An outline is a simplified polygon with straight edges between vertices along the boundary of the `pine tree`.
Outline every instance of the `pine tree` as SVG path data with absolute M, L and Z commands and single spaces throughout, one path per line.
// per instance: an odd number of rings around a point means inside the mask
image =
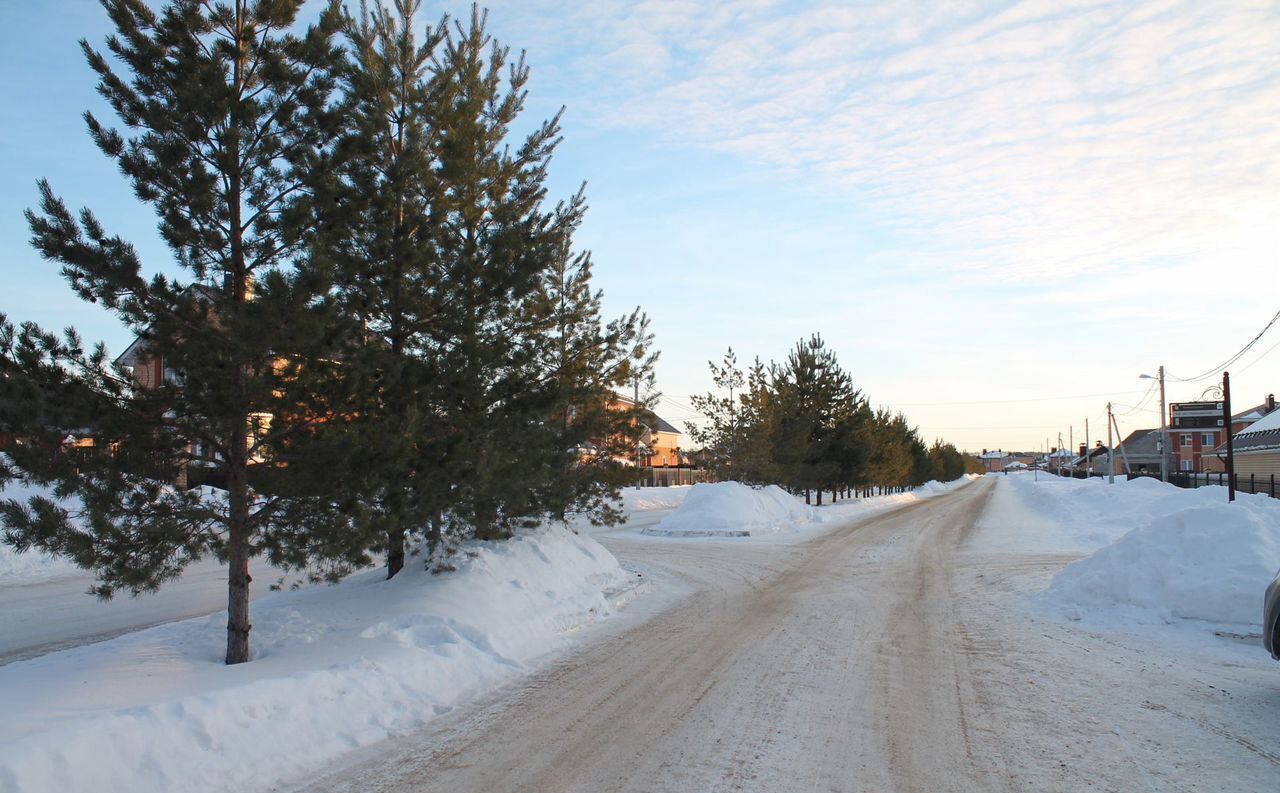
M 747 395 L 742 392 L 748 381 L 737 365 L 736 355 L 730 346 L 721 363 L 708 362 L 713 384 L 724 393 L 719 395 L 711 393 L 690 397 L 691 406 L 705 418 L 705 423 L 687 422 L 687 431 L 691 439 L 702 447 L 708 461 L 708 466 L 717 478 L 745 481 L 739 471 L 741 464 L 739 450 L 746 447 L 745 425 L 742 407 L 737 402 L 746 400 Z
M 309 385 L 342 406 L 334 420 L 296 449 L 293 459 L 322 477 L 329 474 L 329 486 L 367 535 L 367 545 L 386 554 L 388 578 L 405 565 L 406 532 L 439 525 L 451 491 L 442 446 L 448 437 L 440 417 L 440 295 L 442 284 L 434 216 L 440 203 L 437 152 L 444 80 L 433 63 L 445 33 L 444 24 L 426 28 L 420 43 L 413 29 L 421 4 L 416 0 L 396 0 L 393 9 L 378 1 L 345 24 L 350 55 L 342 71 L 344 94 L 337 114 L 345 121 L 329 168 L 334 176 L 319 202 L 322 224 L 315 255 L 333 271 L 339 316 L 346 320 L 341 362 L 334 377 Z
M 450 501 L 454 517 L 481 539 L 499 539 L 539 513 L 538 487 L 556 466 L 555 440 L 546 427 L 561 406 L 558 383 L 544 368 L 543 322 L 530 317 L 529 302 L 538 300 L 545 272 L 554 269 L 581 211 L 569 205 L 545 210 L 547 166 L 559 140 L 559 114 L 538 126 L 513 150 L 507 144 L 510 127 L 522 111 L 529 71 L 522 57 L 509 64 L 509 52 L 485 33 L 486 15 L 473 8 L 468 24 L 455 24 L 441 60 L 445 101 L 439 116 L 436 172 L 441 190 L 432 215 L 442 288 L 436 293 L 438 324 L 433 330 L 442 357 L 442 417 L 451 443 L 446 455 L 456 484 Z
M 579 226 L 586 208 L 580 193 L 558 208 L 555 228 L 564 234 L 556 255 L 542 276 L 541 289 L 527 301 L 522 329 L 542 351 L 534 367 L 554 389 L 555 408 L 544 426 L 548 443 L 542 450 L 550 464 L 545 469 L 531 466 L 525 470 L 544 473 L 544 481 L 536 484 L 538 510 L 556 520 L 564 520 L 569 512 L 583 513 L 595 524 L 612 524 L 622 519 L 615 500 L 620 487 L 632 478 L 633 470 L 627 461 L 634 447 L 635 426 L 647 417 L 647 403 L 626 406 L 617 399 L 616 392 L 634 381 L 649 379 L 656 359 L 646 317 L 638 309 L 605 324 L 601 311 L 601 293 L 591 286 L 591 258 L 587 252 L 573 253 L 571 235 Z
M 817 501 L 821 504 L 822 490 L 833 488 L 841 482 L 845 442 L 852 444 L 853 438 L 846 439 L 837 431 L 843 415 L 853 415 L 860 397 L 847 373 L 840 368 L 833 353 L 827 349 L 821 337 L 815 334 L 807 340 L 799 342 L 782 365 L 775 367 L 773 379 L 780 417 L 774 446 L 776 459 L 785 483 L 797 491 L 817 490 Z
M 98 574 L 97 594 L 151 591 L 205 553 L 215 553 L 229 568 L 227 664 L 249 660 L 249 558 L 260 553 L 281 565 L 319 558 L 343 565 L 356 553 L 341 541 L 341 517 L 305 483 L 294 481 L 273 455 L 319 417 L 302 408 L 290 379 L 323 364 L 330 319 L 316 300 L 327 288 L 322 270 L 292 268 L 308 244 L 308 179 L 330 136 L 327 113 L 341 12 L 334 2 L 301 38 L 291 34 L 301 0 L 236 0 L 223 4 L 177 0 L 156 13 L 140 0 L 101 0 L 116 29 L 106 47 L 125 68 L 118 73 L 106 56 L 81 42 L 102 94 L 128 130 L 122 133 L 85 114 L 90 135 L 103 152 L 117 161 L 140 199 L 156 208 L 161 232 L 186 280 L 143 276 L 142 263 L 132 245 L 108 234 L 88 209 L 75 216 L 43 181 L 39 211 L 27 212 L 34 244 L 43 256 L 58 263 L 77 295 L 111 310 L 141 340 L 144 364 L 161 363 L 165 378 L 152 389 L 110 362 L 102 345 L 87 353 L 74 331 L 59 337 L 30 325 L 2 331 L 5 384 L 52 409 L 28 410 L 24 434 L 48 440 L 14 450 L 16 474 L 30 481 L 54 482 L 60 494 L 79 496 L 84 514 L 74 516 L 44 500 L 4 505 L 5 541 L 62 554 Z M 216 494 L 173 486 L 197 466 L 226 488 Z M 92 438 L 93 448 L 79 457 L 57 452 L 54 442 L 69 431 Z

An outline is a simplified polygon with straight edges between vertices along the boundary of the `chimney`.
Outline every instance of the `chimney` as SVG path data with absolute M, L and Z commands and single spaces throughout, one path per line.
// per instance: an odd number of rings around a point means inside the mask
M 1269 394 L 1265 400 L 1267 414 L 1273 411 L 1276 409 L 1276 400 L 1274 394 Z
M 1079 446 L 1079 457 L 1083 457 L 1086 455 L 1087 449 L 1086 445 L 1082 442 Z

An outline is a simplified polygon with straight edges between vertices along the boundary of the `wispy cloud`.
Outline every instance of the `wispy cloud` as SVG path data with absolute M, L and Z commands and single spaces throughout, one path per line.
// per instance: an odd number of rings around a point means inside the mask
M 1275 3 L 1119 2 L 787 3 L 735 0 L 728 2 L 598 2 L 567 17 L 541 18 L 541 33 L 581 44 L 566 58 L 596 124 L 648 129 L 683 144 L 723 151 L 763 166 L 791 170 L 873 211 L 898 232 L 916 237 L 934 260 L 963 271 L 1041 277 L 1204 258 L 1274 263 L 1274 236 L 1280 204 L 1280 8 Z M 512 14 L 535 14 L 541 4 L 522 3 Z

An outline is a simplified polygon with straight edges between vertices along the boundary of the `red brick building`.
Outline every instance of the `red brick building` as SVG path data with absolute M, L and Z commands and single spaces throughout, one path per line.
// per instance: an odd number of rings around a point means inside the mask
M 1169 429 L 1170 463 L 1172 470 L 1188 472 L 1223 471 L 1223 462 L 1215 453 L 1225 442 L 1222 401 L 1170 403 Z M 1275 396 L 1268 396 L 1267 402 L 1233 415 L 1230 430 L 1232 434 L 1238 433 L 1275 409 Z

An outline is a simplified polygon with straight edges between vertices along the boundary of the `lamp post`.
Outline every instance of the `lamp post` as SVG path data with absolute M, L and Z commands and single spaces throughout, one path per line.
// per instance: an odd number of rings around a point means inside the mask
M 1168 482 L 1167 453 L 1168 441 L 1167 437 L 1165 393 L 1165 372 L 1162 364 L 1158 370 L 1158 376 L 1153 376 L 1145 374 L 1140 375 L 1138 379 L 1157 379 L 1160 387 L 1160 399 L 1161 433 L 1160 438 L 1161 470 L 1161 478 L 1163 482 Z

